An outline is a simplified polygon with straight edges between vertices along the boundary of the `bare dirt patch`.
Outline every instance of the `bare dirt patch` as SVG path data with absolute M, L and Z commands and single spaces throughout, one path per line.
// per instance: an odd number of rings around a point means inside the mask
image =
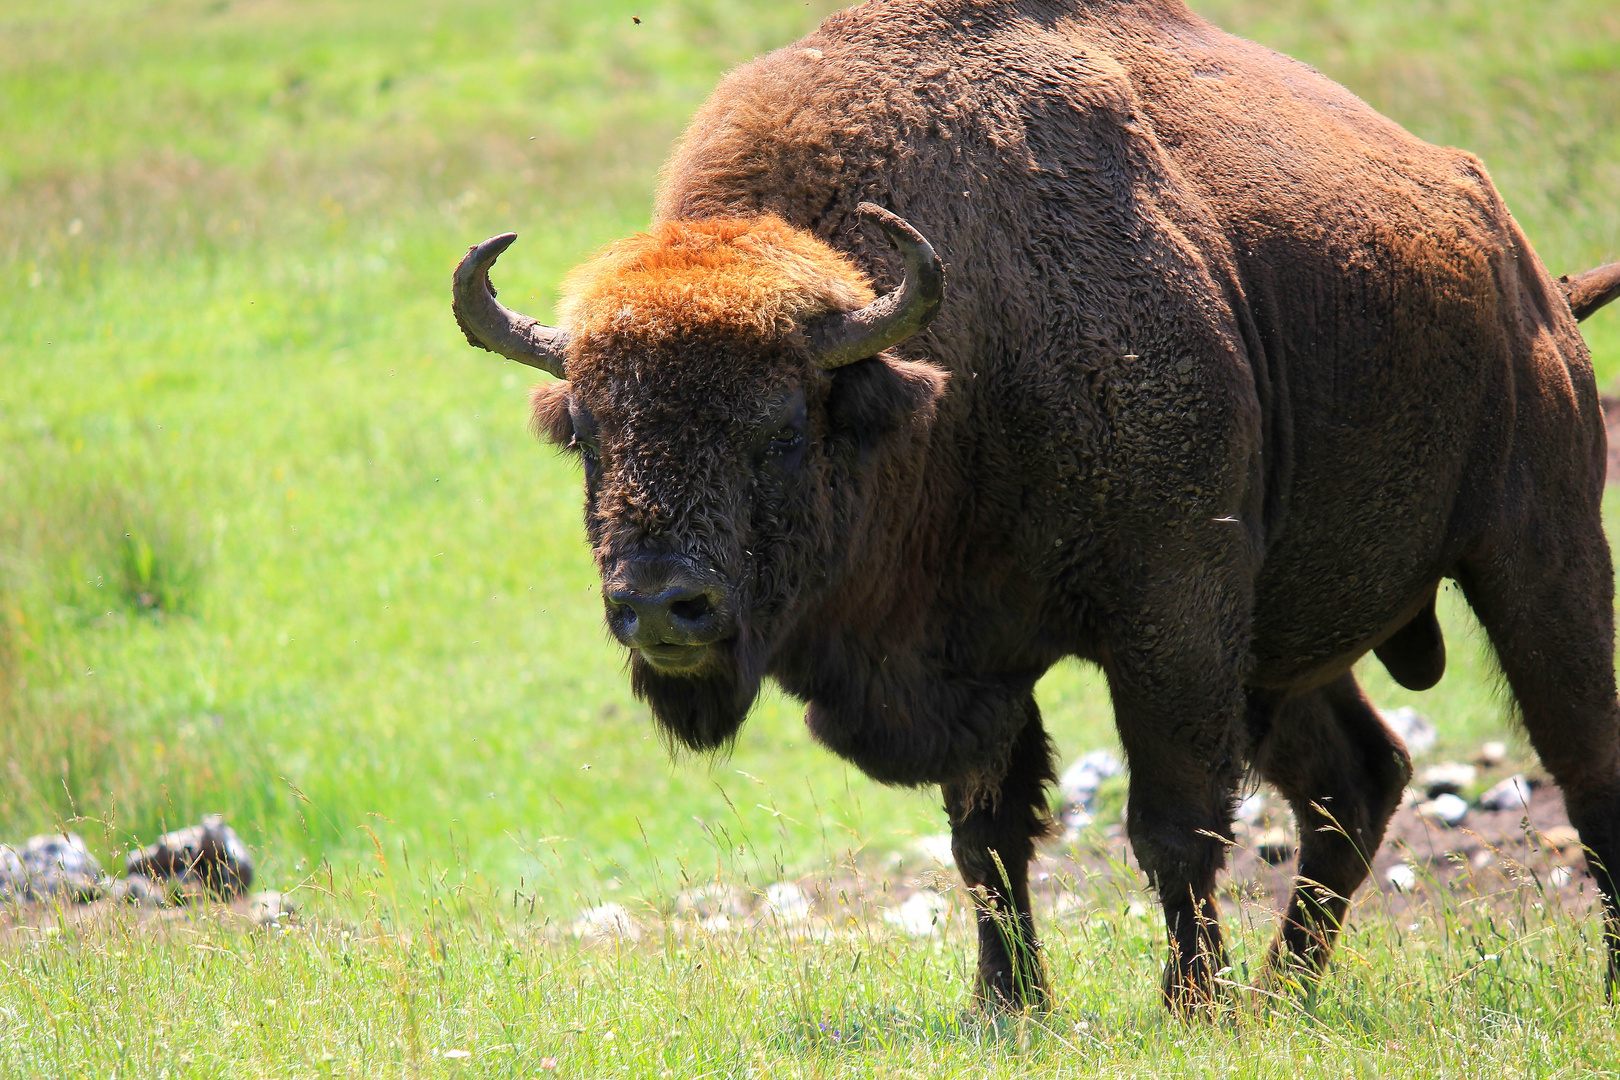
M 1466 818 L 1454 828 L 1419 815 L 1416 800 L 1398 810 L 1373 861 L 1372 873 L 1357 895 L 1360 909 L 1369 905 L 1397 920 L 1419 905 L 1472 903 L 1513 910 L 1523 903 L 1557 903 L 1582 912 L 1596 899 L 1595 887 L 1556 786 L 1541 783 L 1531 790 L 1529 807 L 1512 810 L 1470 809 Z M 1086 831 L 1072 848 L 1044 853 L 1037 874 L 1037 890 L 1047 894 L 1047 903 L 1063 907 L 1059 894 L 1071 888 L 1066 878 L 1080 883 L 1080 891 L 1115 890 L 1125 896 L 1143 887 L 1121 825 Z M 1222 884 L 1227 897 L 1281 910 L 1295 874 L 1293 855 L 1274 863 L 1267 860 L 1254 840 L 1261 832 L 1281 826 L 1294 846 L 1291 824 L 1278 826 L 1273 818 L 1239 830 Z M 1400 867 L 1411 868 L 1412 885 L 1402 889 L 1391 881 L 1391 870 L 1400 878 Z

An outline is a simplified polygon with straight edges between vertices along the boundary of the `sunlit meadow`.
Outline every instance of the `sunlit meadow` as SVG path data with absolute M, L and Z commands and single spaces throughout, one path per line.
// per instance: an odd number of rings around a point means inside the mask
M 1398 924 L 1369 896 L 1334 975 L 1316 997 L 1183 1027 L 1156 1004 L 1162 937 L 1139 892 L 1074 883 L 1045 921 L 1059 1008 L 1051 1017 L 989 1024 L 964 1011 L 973 952 L 958 911 L 938 937 L 914 939 L 866 916 L 701 935 L 672 928 L 673 897 L 696 882 L 862 881 L 880 891 L 891 856 L 944 826 L 936 794 L 877 787 L 809 743 L 793 701 L 767 696 L 725 760 L 670 759 L 626 686 L 621 655 L 602 631 L 596 581 L 580 536 L 578 473 L 525 432 L 528 370 L 467 349 L 448 314 L 448 271 L 469 243 L 511 228 L 522 238 L 501 263 L 502 296 L 544 315 L 563 270 L 605 241 L 645 224 L 659 160 L 724 69 L 806 31 L 834 5 L 731 0 L 576 5 L 475 0 L 62 0 L 0 6 L 0 841 L 71 826 L 114 868 L 130 844 L 217 810 L 253 845 L 264 884 L 291 892 L 301 919 L 272 934 L 220 913 L 143 929 L 117 914 L 83 925 L 64 918 L 0 937 L 0 1072 L 16 1076 L 629 1075 L 1277 1075 L 1596 1075 L 1619 1063 L 1588 921 L 1559 907 L 1450 904 Z M 1422 136 L 1479 152 L 1554 273 L 1620 258 L 1620 10 L 1604 0 L 1512 4 L 1475 0 L 1209 0 L 1194 5 L 1221 24 L 1310 61 Z M 1380 705 L 1414 704 L 1439 724 L 1442 756 L 1515 731 L 1465 608 L 1446 597 L 1451 672 L 1436 691 L 1409 695 L 1369 668 L 1366 681 Z M 1095 674 L 1068 664 L 1042 682 L 1040 699 L 1065 756 L 1114 743 L 1107 697 Z M 565 930 L 580 911 L 608 900 L 646 916 L 641 940 L 590 944 Z M 1620 376 L 1620 315 L 1606 311 L 1586 325 L 1603 385 Z M 1261 904 L 1234 909 L 1239 962 L 1256 963 L 1269 927 Z

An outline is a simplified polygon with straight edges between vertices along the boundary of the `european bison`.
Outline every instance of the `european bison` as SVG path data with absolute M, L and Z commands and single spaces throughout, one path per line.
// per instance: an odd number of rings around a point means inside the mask
M 1214 893 L 1241 775 L 1251 766 L 1287 796 L 1300 822 L 1299 879 L 1271 955 L 1271 971 L 1318 972 L 1411 771 L 1407 753 L 1360 691 L 1350 666 L 1371 649 L 1406 686 L 1432 686 L 1445 664 L 1433 603 L 1442 578 L 1456 580 L 1486 628 L 1540 757 L 1560 784 L 1605 894 L 1620 858 L 1620 715 L 1614 681 L 1610 556 L 1599 518 L 1606 440 L 1579 318 L 1620 290 L 1620 266 L 1560 286 L 1548 275 L 1475 157 L 1420 141 L 1312 69 L 1218 30 L 1174 1 L 886 0 L 834 15 L 809 37 L 732 72 L 697 115 L 667 167 L 650 231 L 613 244 L 569 277 L 555 330 L 499 305 L 486 274 L 511 235 L 474 247 L 455 275 L 455 312 L 470 342 L 563 378 L 533 392 L 536 429 L 583 459 L 587 530 L 601 574 L 609 629 L 630 650 L 633 687 L 679 744 L 710 751 L 734 738 L 766 675 L 803 700 L 814 737 L 883 783 L 941 785 L 958 867 L 981 907 L 978 994 L 995 1006 L 1041 1004 L 1047 992 L 1025 885 L 1034 840 L 1046 830 L 1054 757 L 1032 693 L 1042 672 L 1069 655 L 1103 668 L 1130 766 L 1129 839 L 1163 903 L 1172 950 L 1162 989 L 1179 1006 L 1209 1000 L 1223 956 Z M 1620 970 L 1620 911 L 1609 901 L 1610 979 Z

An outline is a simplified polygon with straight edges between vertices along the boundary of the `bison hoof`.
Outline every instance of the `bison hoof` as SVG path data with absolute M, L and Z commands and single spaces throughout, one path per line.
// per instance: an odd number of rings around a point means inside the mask
M 1184 966 L 1173 960 L 1166 965 L 1161 982 L 1161 995 L 1167 1007 L 1174 1013 L 1190 1019 L 1196 1018 L 1213 1020 L 1230 1011 L 1234 1002 L 1226 968 L 1215 969 L 1214 965 L 1202 960 Z
M 1042 978 L 1008 972 L 997 972 L 992 975 L 981 975 L 975 982 L 973 1004 L 978 1011 L 992 1016 L 1027 1013 L 1045 1013 L 1052 1007 L 1050 990 Z

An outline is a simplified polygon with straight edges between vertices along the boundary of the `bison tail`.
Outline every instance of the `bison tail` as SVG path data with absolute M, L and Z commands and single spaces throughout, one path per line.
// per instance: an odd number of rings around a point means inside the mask
M 1572 277 L 1567 274 L 1557 281 L 1576 320 L 1582 320 L 1620 296 L 1620 261 L 1596 268 Z

